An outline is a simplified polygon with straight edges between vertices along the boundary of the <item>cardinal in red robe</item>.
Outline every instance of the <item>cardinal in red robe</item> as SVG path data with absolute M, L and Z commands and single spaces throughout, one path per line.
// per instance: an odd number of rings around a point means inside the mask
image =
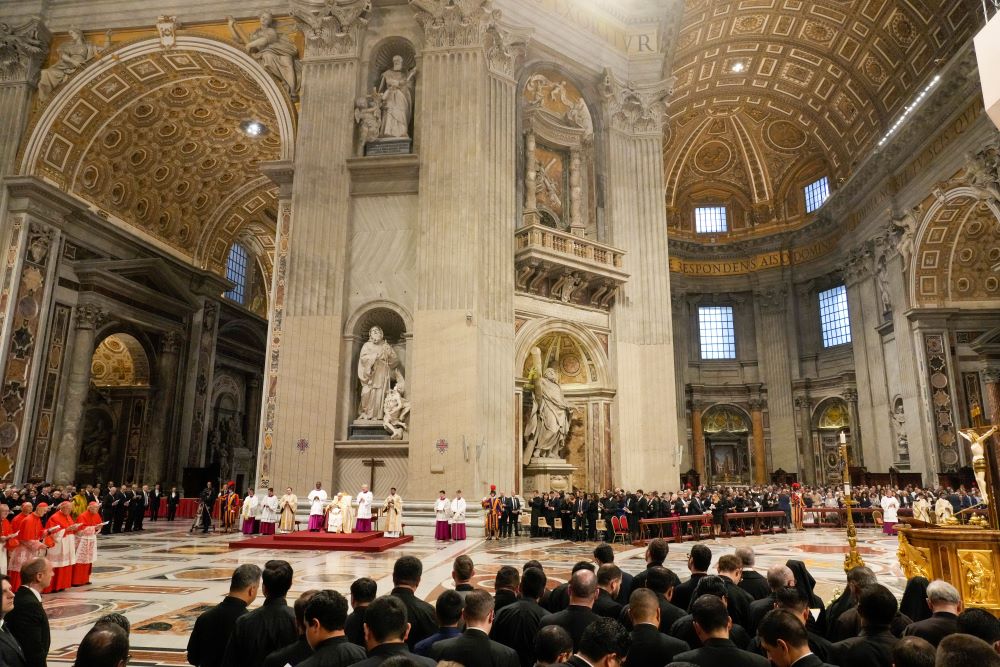
M 59 510 L 48 519 L 46 527 L 55 543 L 54 547 L 50 549 L 47 555 L 53 566 L 54 574 L 49 586 L 42 593 L 58 592 L 70 588 L 72 584 L 73 565 L 76 561 L 76 533 L 80 526 L 72 518 L 72 502 L 66 501 L 59 505 Z
M 17 533 L 18 545 L 12 552 L 8 566 L 8 575 L 10 579 L 12 590 L 16 591 L 21 582 L 20 570 L 22 566 L 32 560 L 45 554 L 46 545 L 44 541 L 45 536 L 41 516 L 45 514 L 48 508 L 48 503 L 41 503 L 32 511 L 31 503 L 23 503 L 21 508 L 22 512 L 13 520 L 11 525 L 13 532 Z
M 95 502 L 91 502 L 88 506 L 88 510 L 80 515 L 76 521 L 81 525 L 77 534 L 76 561 L 73 566 L 72 586 L 81 586 L 90 584 L 90 578 L 93 564 L 96 559 L 96 550 L 97 534 L 101 528 L 102 521 L 99 511 L 99 505 Z

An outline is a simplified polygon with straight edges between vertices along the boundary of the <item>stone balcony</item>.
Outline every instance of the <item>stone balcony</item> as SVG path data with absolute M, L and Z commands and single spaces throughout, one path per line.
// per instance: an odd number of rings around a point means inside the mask
M 516 287 L 518 291 L 533 294 L 567 303 L 606 309 L 614 302 L 619 287 L 628 280 L 629 274 L 622 269 L 624 251 L 585 238 L 537 224 L 519 228 L 515 233 L 515 247 Z

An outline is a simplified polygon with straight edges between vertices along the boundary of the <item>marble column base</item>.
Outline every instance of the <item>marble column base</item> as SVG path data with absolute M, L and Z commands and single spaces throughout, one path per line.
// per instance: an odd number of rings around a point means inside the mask
M 573 491 L 573 476 L 577 468 L 562 459 L 550 459 L 533 457 L 525 468 L 523 488 L 530 491 L 537 489 L 542 492 L 557 491 Z

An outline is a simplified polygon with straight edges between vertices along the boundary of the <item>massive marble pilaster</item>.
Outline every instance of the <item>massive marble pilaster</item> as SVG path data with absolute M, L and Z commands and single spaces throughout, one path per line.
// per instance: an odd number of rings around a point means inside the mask
M 410 367 L 411 395 L 421 407 L 411 413 L 410 448 L 408 488 L 410 495 L 429 498 L 439 489 L 463 489 L 469 499 L 477 499 L 491 482 L 503 490 L 512 490 L 518 477 L 520 443 L 515 441 L 514 408 L 510 400 L 514 374 L 513 271 L 513 238 L 516 222 L 515 142 L 516 90 L 513 67 L 517 51 L 510 35 L 496 28 L 488 3 L 478 0 L 458 6 L 437 0 L 419 0 L 411 4 L 424 31 L 417 135 L 421 137 L 418 216 L 417 273 L 419 280 L 414 317 L 413 350 Z M 450 446 L 442 453 L 430 445 L 444 439 Z
M 162 337 L 160 349 L 156 364 L 156 393 L 152 403 L 152 410 L 148 427 L 145 449 L 145 473 L 141 478 L 156 482 L 166 479 L 165 474 L 167 470 L 167 450 L 166 443 L 169 432 L 169 420 L 176 402 L 176 391 L 180 344 L 179 335 L 174 332 L 167 332 Z
M 798 413 L 799 433 L 799 460 L 802 465 L 800 469 L 803 483 L 807 485 L 812 485 L 822 481 L 817 479 L 815 446 L 813 442 L 812 425 L 812 404 L 809 398 L 805 396 L 795 397 L 795 407 Z
M 652 84 L 626 84 L 606 70 L 602 86 L 605 99 L 608 213 L 612 244 L 625 250 L 624 268 L 630 275 L 612 309 L 615 373 L 619 377 L 615 419 L 616 484 L 628 488 L 659 488 L 679 479 L 680 445 L 675 391 L 669 265 L 662 150 L 666 108 L 665 97 L 671 92 L 671 80 Z
M 219 304 L 210 298 L 201 298 L 201 306 L 192 317 L 190 325 L 190 343 L 187 353 L 182 427 L 178 439 L 180 445 L 179 450 L 177 475 L 179 480 L 184 467 L 198 468 L 204 466 L 211 411 L 211 393 L 209 388 L 213 386 L 219 321 Z
M 347 160 L 353 156 L 354 94 L 358 84 L 360 45 L 371 4 L 369 0 L 357 0 L 318 8 L 305 6 L 295 14 L 303 21 L 306 47 L 302 65 L 301 101 L 290 203 L 284 201 L 278 214 L 287 237 L 287 256 L 276 261 L 267 361 L 267 382 L 264 399 L 257 476 L 258 486 L 309 488 L 318 480 L 330 488 L 334 479 L 334 446 L 339 388 L 336 378 L 343 363 L 341 345 L 344 320 L 344 285 L 350 209 Z M 292 446 L 302 440 L 306 447 Z
M 700 404 L 692 400 L 690 406 L 690 411 L 693 451 L 693 468 L 698 473 L 700 482 L 703 484 L 707 483 L 706 470 L 706 445 L 702 421 L 702 410 Z
M 762 485 L 768 483 L 767 466 L 767 452 L 765 440 L 763 413 L 765 405 L 764 401 L 760 399 L 750 399 L 749 406 L 751 414 L 752 434 L 752 479 L 754 485 Z
M 756 331 L 761 377 L 767 388 L 772 471 L 780 468 L 786 471 L 797 470 L 802 476 L 804 465 L 796 446 L 794 414 L 791 388 L 792 378 L 789 352 L 794 349 L 786 325 L 788 309 L 788 290 L 784 284 L 759 289 L 754 295 Z
M 14 160 L 29 115 L 31 96 L 35 89 L 40 67 L 48 52 L 50 35 L 39 19 L 32 19 L 19 26 L 0 24 L 0 41 L 3 45 L 3 61 L 0 65 L 0 108 L 3 112 L 0 116 L 0 178 L 13 172 Z
M 53 481 L 58 484 L 73 483 L 80 452 L 85 402 L 90 388 L 91 367 L 95 346 L 97 329 L 105 319 L 105 313 L 100 307 L 87 303 L 77 304 L 75 315 L 75 335 L 72 342 L 73 347 L 69 363 L 69 372 L 65 394 L 65 404 L 62 421 L 62 431 L 56 455 Z

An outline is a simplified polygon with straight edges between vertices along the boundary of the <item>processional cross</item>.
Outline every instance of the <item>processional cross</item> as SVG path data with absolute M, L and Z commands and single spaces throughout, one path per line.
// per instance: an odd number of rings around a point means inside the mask
M 385 467 L 385 460 L 378 460 L 374 458 L 362 460 L 363 465 L 370 468 L 370 481 L 369 488 L 374 494 L 375 471 L 377 467 Z

